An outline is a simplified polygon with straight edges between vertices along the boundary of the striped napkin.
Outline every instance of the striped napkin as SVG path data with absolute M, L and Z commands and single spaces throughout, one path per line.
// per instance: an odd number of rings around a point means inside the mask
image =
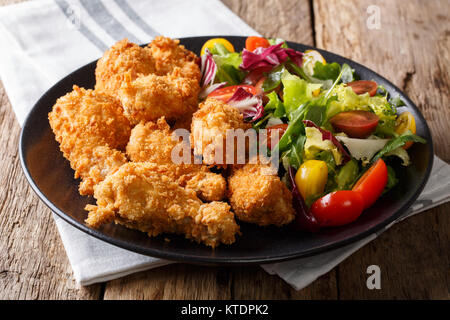
M 173 38 L 206 35 L 258 35 L 255 31 L 243 22 L 218 0 L 166 0 L 162 1 L 128 0 L 43 0 L 32 1 L 0 8 L 0 76 L 20 126 L 34 104 L 43 93 L 59 80 L 72 71 L 100 57 L 107 48 L 117 41 L 125 37 L 136 43 L 148 43 L 155 35 L 162 34 Z M 110 280 L 141 271 L 161 266 L 173 262 L 138 254 L 116 247 L 85 234 L 54 215 L 55 221 L 76 279 L 82 286 Z M 262 266 L 267 272 L 278 275 L 297 289 L 305 287 L 321 275 L 329 271 L 358 249 L 378 236 L 378 233 L 344 247 L 316 256 Z M 420 198 L 401 219 L 450 200 L 450 166 L 436 157 L 430 180 Z

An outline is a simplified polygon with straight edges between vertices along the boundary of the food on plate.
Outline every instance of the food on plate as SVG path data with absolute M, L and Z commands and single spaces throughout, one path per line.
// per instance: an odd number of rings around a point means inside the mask
M 251 128 L 251 124 L 245 122 L 243 116 L 238 109 L 220 100 L 208 98 L 199 105 L 199 109 L 194 114 L 192 118 L 191 131 L 191 141 L 195 155 L 202 156 L 204 163 L 210 165 L 226 166 L 227 160 L 226 138 L 228 130 L 235 130 L 240 129 L 244 131 Z M 235 150 L 228 150 L 229 155 L 228 160 L 234 161 L 235 157 Z
M 233 168 L 231 176 L 228 178 L 230 203 L 233 210 L 239 220 L 263 226 L 272 225 L 281 226 L 290 223 L 295 217 L 295 212 L 292 206 L 292 197 L 291 193 L 286 186 L 280 179 L 277 173 L 278 170 L 273 168 L 270 163 L 264 164 L 259 161 L 254 161 L 257 163 L 247 163 L 241 167 Z
M 103 180 L 108 173 L 114 171 L 127 161 L 123 152 L 130 136 L 131 127 L 128 119 L 124 116 L 122 107 L 117 100 L 106 95 L 74 86 L 73 91 L 58 99 L 49 115 L 49 122 L 65 158 L 69 159 L 71 167 L 75 170 L 75 178 L 81 178 L 79 190 L 82 195 L 93 194 L 93 186 Z
M 179 184 L 196 192 L 199 197 L 206 201 L 218 201 L 224 199 L 226 191 L 226 180 L 221 174 L 213 173 L 204 165 L 194 164 L 190 146 L 186 143 L 185 148 L 179 145 L 179 141 L 173 135 L 173 133 L 164 118 L 160 118 L 156 123 L 151 122 L 141 123 L 135 126 L 131 132 L 130 140 L 126 148 L 126 152 L 132 162 L 151 162 L 168 168 L 167 174 L 179 182 Z M 175 156 L 180 156 L 180 163 L 175 163 L 173 153 L 177 153 Z M 183 151 L 189 154 L 183 155 Z M 183 161 L 187 163 L 181 163 Z
M 153 74 L 139 77 L 133 81 L 130 73 L 125 74 L 118 96 L 123 106 L 125 114 L 132 124 L 136 124 L 142 121 L 154 121 L 164 116 L 167 120 L 175 120 L 183 117 L 187 114 L 191 114 L 198 108 L 198 96 L 200 89 L 198 81 L 194 79 L 179 77 L 171 75 L 164 76 L 160 76 Z
M 239 226 L 235 223 L 234 215 L 230 210 L 230 206 L 224 202 L 203 203 L 192 190 L 186 189 L 180 186 L 170 177 L 165 174 L 167 169 L 160 165 L 148 162 L 130 163 L 125 164 L 99 184 L 95 186 L 94 196 L 97 201 L 97 205 L 89 205 L 85 208 L 90 212 L 86 221 L 89 226 L 97 227 L 105 223 L 114 222 L 145 232 L 150 236 L 156 236 L 162 233 L 172 233 L 183 234 L 187 238 L 214 247 L 221 243 L 230 244 L 235 241 L 235 237 L 239 232 Z
M 94 195 L 97 204 L 85 206 L 88 212 L 87 224 L 94 228 L 112 222 L 145 232 L 151 237 L 166 233 L 183 234 L 187 238 L 212 247 L 235 242 L 240 229 L 236 221 L 264 226 L 290 226 L 297 230 L 315 232 L 325 227 L 341 226 L 355 221 L 382 196 L 398 184 L 400 167 L 410 165 L 409 147 L 426 141 L 417 135 L 414 116 L 408 112 L 398 113 L 397 109 L 405 104 L 397 97 L 391 98 L 383 86 L 370 79 L 358 79 L 350 65 L 327 61 L 318 50 L 295 51 L 284 40 L 250 36 L 240 52 L 225 38 L 212 38 L 203 45 L 200 58 L 175 40 L 157 36 L 148 46 L 140 46 L 125 39 L 112 46 L 97 63 L 95 90 L 73 87 L 73 91 L 58 99 L 49 115 L 50 124 L 61 150 L 75 171 L 75 178 L 81 178 L 79 190 L 82 195 Z

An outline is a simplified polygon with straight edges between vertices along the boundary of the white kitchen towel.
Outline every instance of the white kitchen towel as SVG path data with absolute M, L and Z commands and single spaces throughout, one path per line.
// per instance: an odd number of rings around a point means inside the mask
M 157 33 L 172 37 L 181 37 L 207 35 L 258 35 L 255 31 L 247 25 L 218 0 L 153 0 L 42 0 L 0 7 L 0 76 L 20 125 L 38 98 L 57 81 L 80 66 L 99 58 L 108 47 L 125 36 L 136 43 L 148 43 Z M 161 266 L 172 262 L 138 254 L 116 247 L 85 234 L 54 215 L 55 221 L 73 270 L 75 279 L 82 285 L 112 280 L 132 273 Z M 266 271 L 277 274 L 297 289 L 305 287 L 321 275 L 327 272 L 365 244 L 376 238 L 375 234 L 356 243 L 316 256 L 263 266 Z M 417 213 L 449 200 L 450 166 L 436 157 L 430 180 L 421 196 L 407 214 Z

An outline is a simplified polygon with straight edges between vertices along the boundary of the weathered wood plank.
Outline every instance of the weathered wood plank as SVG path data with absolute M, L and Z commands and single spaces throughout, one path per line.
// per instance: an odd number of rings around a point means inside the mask
M 443 13 L 448 11 L 448 2 L 444 1 L 331 1 L 316 0 L 314 4 L 316 35 L 317 46 L 353 59 L 365 65 L 389 79 L 406 92 L 422 111 L 431 128 L 437 154 L 445 160 L 450 161 L 450 145 L 448 141 L 448 133 L 450 129 L 450 115 L 448 111 L 450 82 L 448 72 L 450 50 L 448 17 Z M 448 299 L 450 283 L 449 232 L 450 216 L 445 212 L 450 208 L 447 204 L 400 223 L 341 264 L 338 269 L 338 275 L 340 298 L 347 299 L 360 298 L 388 298 Z M 382 274 L 382 290 L 368 290 L 366 286 L 366 268 L 372 264 L 380 266 Z M 376 22 L 369 17 L 375 12 L 370 10 L 380 10 L 380 29 L 369 29 L 367 23 Z

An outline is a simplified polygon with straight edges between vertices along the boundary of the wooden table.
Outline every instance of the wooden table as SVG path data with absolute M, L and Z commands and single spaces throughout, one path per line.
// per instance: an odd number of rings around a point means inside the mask
M 2 149 L 0 156 L 0 299 L 380 299 L 449 299 L 450 277 L 450 204 L 445 204 L 409 219 L 393 227 L 305 289 L 297 292 L 276 276 L 269 275 L 259 267 L 203 267 L 179 264 L 139 273 L 116 280 L 81 288 L 75 283 L 70 266 L 49 209 L 37 197 L 28 185 L 19 164 L 18 145 L 20 129 L 3 88 L 0 84 L 0 137 Z M 385 76 L 406 92 L 422 111 L 432 130 L 437 155 L 450 162 L 450 145 L 448 141 L 450 129 L 449 92 L 450 21 L 448 15 L 450 4 L 448 0 L 399 1 L 353 0 L 332 1 L 326 0 L 224 0 L 225 4 L 258 32 L 269 37 L 277 37 L 319 47 L 355 60 Z M 381 290 L 369 290 L 366 286 L 366 268 L 373 264 L 381 267 Z M 0 0 L 0 5 L 19 1 Z M 380 12 L 379 22 L 372 15 Z

